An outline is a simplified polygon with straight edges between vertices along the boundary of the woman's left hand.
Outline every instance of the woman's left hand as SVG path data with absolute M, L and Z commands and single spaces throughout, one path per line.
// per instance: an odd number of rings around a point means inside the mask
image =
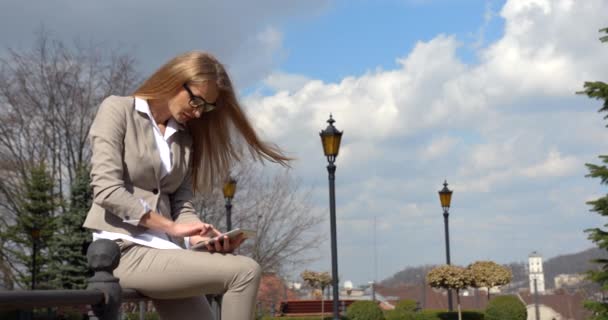
M 235 249 L 239 247 L 245 239 L 243 234 L 242 234 L 230 240 L 227 236 L 223 236 L 223 240 L 216 237 L 216 241 L 212 244 L 205 246 L 209 252 L 228 253 L 232 253 Z M 210 239 L 213 237 L 203 236 L 190 236 L 190 243 L 193 245 L 201 241 L 205 241 Z

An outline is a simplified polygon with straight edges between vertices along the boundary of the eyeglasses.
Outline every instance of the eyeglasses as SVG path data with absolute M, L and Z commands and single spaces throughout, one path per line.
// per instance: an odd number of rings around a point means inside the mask
M 206 101 L 203 97 L 194 95 L 190 89 L 186 84 L 183 84 L 183 88 L 186 90 L 189 95 L 190 101 L 189 99 L 189 104 L 192 108 L 196 110 L 200 110 L 202 113 L 209 112 L 213 110 L 217 107 L 216 103 L 210 103 Z

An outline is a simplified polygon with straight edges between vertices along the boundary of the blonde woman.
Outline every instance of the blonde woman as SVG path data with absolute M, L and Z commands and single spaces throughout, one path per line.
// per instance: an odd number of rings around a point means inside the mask
M 92 230 L 94 239 L 106 238 L 116 241 L 121 249 L 121 261 L 115 273 L 124 288 L 132 288 L 152 298 L 162 319 L 210 319 L 212 315 L 204 294 L 223 294 L 222 320 L 252 319 L 261 272 L 259 265 L 251 259 L 230 253 L 243 242 L 242 237 L 207 246 L 207 251 L 183 250 L 191 245 L 221 234 L 214 227 L 199 220 L 191 202 L 194 192 L 205 192 L 222 183 L 230 168 L 242 158 L 243 151 L 247 151 L 257 160 L 265 159 L 285 165 L 290 160 L 274 146 L 261 141 L 239 105 L 230 80 L 222 64 L 210 54 L 202 52 L 188 52 L 172 59 L 153 74 L 129 97 L 110 96 L 102 102 L 89 133 L 92 150 L 91 173 L 94 201 L 83 226 Z

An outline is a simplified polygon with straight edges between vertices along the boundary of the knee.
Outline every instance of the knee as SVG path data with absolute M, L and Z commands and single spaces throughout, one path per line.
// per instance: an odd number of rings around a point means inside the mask
M 262 274 L 262 269 L 260 265 L 254 260 L 250 258 L 246 257 L 244 257 L 243 266 L 244 271 L 248 274 L 254 279 L 260 279 Z
M 241 283 L 259 283 L 262 274 L 262 270 L 260 265 L 254 260 L 248 257 L 241 256 L 239 260 L 238 267 L 238 274 L 237 278 L 239 278 Z

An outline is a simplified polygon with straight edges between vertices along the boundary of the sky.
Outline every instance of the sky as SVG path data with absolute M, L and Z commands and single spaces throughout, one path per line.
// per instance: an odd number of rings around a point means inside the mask
M 608 45 L 599 43 L 599 29 L 607 26 L 608 0 L 301 0 L 215 1 L 187 0 L 171 3 L 156 0 L 56 1 L 0 0 L 0 48 L 30 48 L 41 26 L 63 41 L 84 40 L 133 53 L 144 75 L 177 54 L 194 49 L 210 51 L 227 65 L 249 117 L 266 140 L 275 142 L 296 159 L 291 172 L 310 190 L 315 208 L 329 214 L 326 163 L 318 135 L 330 113 L 344 136 L 337 162 L 336 186 L 339 275 L 341 283 L 348 280 L 358 284 L 385 279 L 407 266 L 445 263 L 443 216 L 437 193 L 446 179 L 454 193 L 449 218 L 452 263 L 463 265 L 479 260 L 493 260 L 500 263 L 524 261 L 533 250 L 547 258 L 593 247 L 583 230 L 606 223 L 584 203 L 605 194 L 605 187 L 586 177 L 585 163 L 598 163 L 597 156 L 608 148 L 606 123 L 597 112 L 601 103 L 576 94 L 586 81 L 608 81 Z M 331 272 L 328 218 L 321 226 L 328 235 L 317 253 L 320 259 L 304 268 Z M 300 270 L 293 270 L 294 281 Z

